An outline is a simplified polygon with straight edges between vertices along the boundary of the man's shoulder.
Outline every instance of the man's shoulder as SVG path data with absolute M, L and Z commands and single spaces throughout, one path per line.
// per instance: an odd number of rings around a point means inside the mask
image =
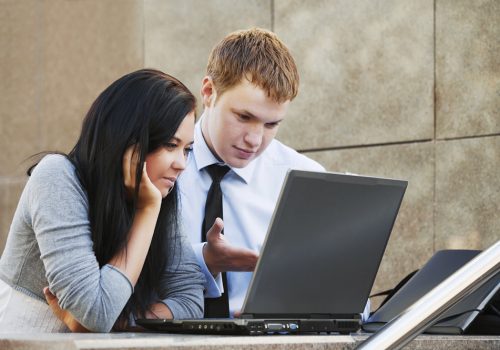
M 324 171 L 325 169 L 321 164 L 310 158 L 298 152 L 292 148 L 275 139 L 271 143 L 266 150 L 261 156 L 263 162 L 271 163 L 278 166 L 284 166 L 288 168 L 295 169 L 315 171 Z

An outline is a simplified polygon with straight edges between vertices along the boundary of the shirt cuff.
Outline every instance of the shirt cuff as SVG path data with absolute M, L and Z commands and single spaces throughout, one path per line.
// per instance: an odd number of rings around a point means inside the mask
M 222 276 L 219 272 L 215 278 L 210 272 L 204 260 L 203 253 L 203 248 L 206 243 L 207 242 L 203 242 L 199 244 L 193 245 L 193 249 L 197 260 L 202 272 L 205 276 L 206 281 L 204 285 L 204 297 L 209 298 L 216 298 L 221 296 L 223 292 Z

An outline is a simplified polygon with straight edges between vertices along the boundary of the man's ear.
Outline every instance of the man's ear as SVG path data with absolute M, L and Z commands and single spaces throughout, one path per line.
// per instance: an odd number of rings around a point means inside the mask
M 209 76 L 205 76 L 202 81 L 201 94 L 204 108 L 208 108 L 216 97 L 216 93 L 214 85 L 211 77 Z

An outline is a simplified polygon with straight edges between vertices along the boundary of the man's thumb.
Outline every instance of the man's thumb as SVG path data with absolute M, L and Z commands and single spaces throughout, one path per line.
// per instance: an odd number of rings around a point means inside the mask
M 223 222 L 221 218 L 217 217 L 214 223 L 207 233 L 207 241 L 209 238 L 219 238 L 219 236 L 221 233 L 224 227 L 224 226 Z

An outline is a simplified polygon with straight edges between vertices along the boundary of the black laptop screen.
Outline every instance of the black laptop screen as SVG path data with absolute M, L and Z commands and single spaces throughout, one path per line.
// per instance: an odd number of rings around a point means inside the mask
M 363 312 L 405 191 L 408 182 L 402 181 L 340 174 L 292 171 L 288 175 L 267 236 L 256 271 L 253 277 L 243 310 L 244 314 L 294 314 L 298 315 L 351 314 Z

